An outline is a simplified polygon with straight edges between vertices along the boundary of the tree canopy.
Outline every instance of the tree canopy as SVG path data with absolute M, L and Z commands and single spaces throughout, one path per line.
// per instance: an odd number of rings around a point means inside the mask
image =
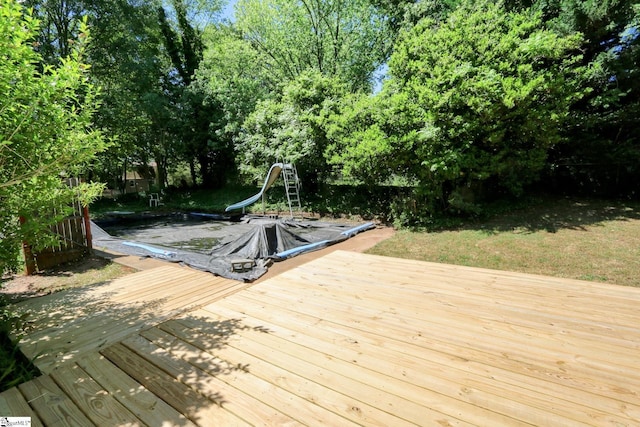
M 329 168 L 323 154 L 328 142 L 323 121 L 336 107 L 345 92 L 344 86 L 338 79 L 327 77 L 316 71 L 311 70 L 302 74 L 285 86 L 282 96 L 276 99 L 266 99 L 257 104 L 255 109 L 244 122 L 241 133 L 237 139 L 237 149 L 242 156 L 240 162 L 244 171 L 255 177 L 261 176 L 266 168 L 276 160 L 297 163 L 302 171 L 302 177 L 310 187 L 316 186 L 321 178 L 325 178 Z
M 38 21 L 24 11 L 19 4 L 11 0 L 0 0 L 0 90 L 3 95 L 0 101 L 0 268 L 3 273 L 18 268 L 18 251 L 24 239 L 36 247 L 52 242 L 53 237 L 47 233 L 49 224 L 56 223 L 67 204 L 78 197 L 86 204 L 101 191 L 102 186 L 86 184 L 70 190 L 62 181 L 63 176 L 73 176 L 108 145 L 100 131 L 92 127 L 92 119 L 99 105 L 97 89 L 91 84 L 88 75 L 88 66 L 81 61 L 88 33 L 85 22 L 78 23 L 79 38 L 73 43 L 68 56 L 59 58 L 59 65 L 47 65 L 40 54 L 32 48 L 37 35 Z M 28 221 L 21 227 L 18 221 L 20 215 Z M 60 209 L 54 216 L 53 207 Z
M 78 51 L 85 18 L 94 37 L 82 60 L 88 64 L 77 77 L 86 85 L 76 88 L 94 109 L 82 126 L 101 128 L 116 142 L 85 167 L 85 176 L 115 187 L 122 186 L 125 169 L 156 164 L 160 186 L 182 184 L 212 188 L 243 179 L 250 183 L 276 160 L 295 161 L 311 192 L 325 183 L 345 179 L 373 186 L 397 181 L 409 185 L 417 222 L 436 212 L 478 212 L 481 201 L 503 196 L 524 195 L 533 183 L 540 182 L 570 191 L 637 196 L 640 173 L 638 48 L 640 7 L 632 0 L 505 0 L 493 3 L 486 0 L 298 0 L 237 0 L 235 22 L 220 22 L 221 3 L 196 0 L 92 2 L 81 0 L 25 0 L 23 7 L 12 6 L 26 21 L 32 20 L 26 5 L 41 22 L 25 44 L 39 78 L 48 78 Z M 95 87 L 101 87 L 100 102 L 95 99 Z M 382 88 L 374 79 L 384 73 Z
M 563 37 L 544 27 L 540 14 L 506 12 L 497 4 L 482 3 L 459 8 L 440 24 L 426 18 L 402 36 L 389 63 L 390 79 L 382 93 L 372 102 L 380 104 L 378 113 L 362 115 L 367 110 L 357 103 L 356 123 L 346 123 L 349 144 L 343 147 L 339 132 L 331 156 L 334 163 L 341 163 L 365 180 L 371 167 L 404 174 L 417 181 L 422 193 L 433 202 L 446 202 L 469 189 L 478 190 L 478 185 L 489 182 L 514 194 L 520 193 L 525 185 L 536 179 L 545 166 L 548 151 L 562 141 L 560 131 L 568 116 L 570 107 L 584 94 L 579 89 L 582 69 L 576 66 L 581 56 L 567 54 L 578 49 L 581 39 L 577 34 Z M 379 170 L 371 175 L 378 180 L 383 174 Z
M 337 77 L 349 84 L 352 90 L 365 90 L 370 88 L 374 71 L 386 60 L 391 46 L 388 18 L 367 0 L 303 0 L 296 2 L 285 0 L 239 0 L 236 11 L 238 28 L 262 56 L 263 64 L 270 69 L 276 79 L 290 81 L 311 68 L 328 77 Z

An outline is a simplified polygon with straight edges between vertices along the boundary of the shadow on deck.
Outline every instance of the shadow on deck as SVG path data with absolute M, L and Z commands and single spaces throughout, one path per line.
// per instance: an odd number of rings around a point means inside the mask
M 540 425 L 567 426 L 634 426 L 640 418 L 640 327 L 640 289 L 498 271 L 396 259 L 338 251 L 252 286 L 224 282 L 200 286 L 201 273 L 193 272 L 191 289 L 181 288 L 179 276 L 189 271 L 170 266 L 137 273 L 134 282 L 123 282 L 108 291 L 89 290 L 82 297 L 44 300 L 36 310 L 50 310 L 40 318 L 48 326 L 28 337 L 24 344 L 33 351 L 45 350 L 41 362 L 49 374 L 0 394 L 0 415 L 33 416 L 34 425 L 392 425 L 511 426 Z M 103 330 L 122 331 L 122 336 L 104 341 Z M 163 289 L 144 302 L 142 289 Z M 72 331 L 66 340 L 55 328 Z M 212 288 L 228 286 L 215 297 Z

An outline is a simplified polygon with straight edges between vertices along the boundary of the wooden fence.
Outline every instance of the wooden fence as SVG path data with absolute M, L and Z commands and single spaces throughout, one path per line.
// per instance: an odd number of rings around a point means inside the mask
M 32 250 L 28 242 L 23 242 L 23 250 L 25 258 L 25 266 L 26 274 L 30 275 L 39 270 L 44 270 L 61 264 L 67 262 L 74 261 L 84 257 L 92 251 L 92 243 L 90 222 L 88 208 L 82 206 L 80 201 L 73 202 L 73 213 L 60 222 L 51 227 L 51 231 L 58 239 L 58 243 L 55 245 L 36 252 Z M 69 180 L 68 184 L 73 187 L 78 185 L 77 179 Z

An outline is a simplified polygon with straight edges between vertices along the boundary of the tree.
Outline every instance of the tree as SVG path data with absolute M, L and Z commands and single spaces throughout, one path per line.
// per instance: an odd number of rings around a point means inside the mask
M 297 2 L 286 0 L 240 0 L 236 7 L 237 27 L 242 33 L 262 55 L 262 63 L 270 70 L 274 86 L 280 81 L 291 81 L 307 70 L 314 70 L 328 77 L 337 77 L 348 84 L 351 91 L 370 91 L 373 73 L 387 58 L 391 44 L 391 40 L 387 18 L 367 0 L 304 0 Z
M 194 162 L 198 163 L 203 186 L 207 188 L 217 188 L 225 184 L 227 174 L 234 169 L 227 166 L 234 164 L 230 154 L 230 147 L 224 140 L 220 140 L 215 131 L 216 123 L 220 122 L 223 112 L 220 104 L 211 99 L 207 100 L 207 95 L 203 90 L 203 86 L 195 82 L 196 72 L 200 65 L 203 57 L 203 30 L 196 27 L 188 18 L 188 5 L 182 0 L 173 0 L 173 6 L 176 18 L 174 22 L 169 20 L 163 7 L 158 8 L 158 14 L 165 50 L 173 66 L 173 70 L 165 79 L 165 85 L 175 112 L 176 130 L 173 136 L 179 144 L 184 159 L 190 163 L 193 182 L 197 181 Z
M 169 158 L 175 155 L 172 139 L 167 137 L 170 112 L 161 83 L 162 77 L 169 74 L 170 62 L 163 54 L 161 36 L 157 14 L 157 4 L 152 1 L 132 2 L 125 0 L 116 1 L 52 0 L 27 0 L 25 4 L 32 8 L 41 22 L 37 38 L 36 48 L 47 64 L 57 64 L 70 48 L 78 34 L 79 22 L 85 16 L 92 32 L 92 43 L 88 46 L 85 59 L 91 66 L 89 73 L 93 82 L 102 88 L 101 105 L 95 116 L 96 123 L 117 141 L 94 161 L 90 172 L 92 176 L 110 184 L 110 186 L 124 188 L 123 171 L 135 164 L 146 164 L 152 160 L 157 160 L 160 184 L 166 180 L 166 168 Z
M 506 12 L 499 4 L 477 3 L 461 6 L 441 24 L 426 18 L 402 37 L 395 49 L 389 64 L 391 78 L 375 101 L 379 106 L 373 109 L 375 121 L 363 120 L 369 115 L 359 112 L 351 113 L 357 118 L 351 130 L 338 126 L 347 137 L 340 140 L 334 138 L 331 154 L 334 162 L 345 165 L 347 171 L 358 171 L 366 160 L 381 164 L 375 169 L 386 168 L 418 182 L 420 193 L 425 196 L 431 210 L 439 202 L 443 207 L 462 206 L 487 189 L 520 195 L 524 186 L 537 179 L 546 162 L 549 150 L 561 142 L 561 130 L 573 103 L 583 96 L 579 82 L 583 69 L 576 66 L 581 38 L 576 35 L 562 37 L 544 27 L 540 14 Z
M 59 64 L 60 59 L 68 57 L 72 52 L 74 40 L 76 40 L 79 30 L 81 19 L 85 12 L 83 2 L 76 0 L 25 0 L 25 7 L 33 9 L 32 15 L 40 21 L 39 30 L 35 37 L 36 42 L 35 47 L 40 54 L 43 62 L 52 65 Z
M 550 161 L 550 175 L 554 177 L 556 183 L 568 189 L 598 193 L 602 195 L 623 194 L 632 194 L 638 190 L 637 183 L 640 178 L 640 127 L 637 118 L 640 113 L 640 84 L 638 63 L 640 59 L 640 39 L 638 35 L 640 8 L 636 1 L 628 0 L 599 1 L 589 0 L 579 2 L 566 0 L 536 1 L 533 7 L 540 9 L 547 20 L 550 27 L 564 33 L 578 32 L 584 35 L 580 49 L 583 54 L 582 64 L 587 64 L 596 71 L 584 83 L 592 92 L 573 107 L 571 119 L 563 131 L 571 142 L 558 147 L 552 153 Z
M 49 225 L 58 221 L 64 213 L 64 206 L 76 197 L 86 204 L 101 191 L 101 185 L 84 184 L 72 191 L 64 185 L 60 175 L 72 176 L 108 145 L 100 131 L 92 129 L 92 118 L 98 106 L 98 90 L 89 82 L 87 66 L 81 62 L 87 37 L 86 24 L 82 22 L 79 27 L 80 38 L 75 42 L 69 56 L 60 60 L 60 66 L 42 65 L 42 56 L 33 50 L 33 42 L 37 35 L 38 22 L 14 0 L 0 0 L 0 56 L 4 59 L 0 63 L 0 90 L 3 94 L 0 103 L 0 266 L 2 273 L 18 269 L 18 254 L 21 242 L 26 240 L 37 248 L 50 242 L 55 238 L 48 233 Z M 28 219 L 22 228 L 18 222 L 19 215 Z M 53 208 L 61 209 L 59 215 L 52 215 Z
M 314 189 L 330 170 L 323 155 L 328 142 L 323 122 L 335 109 L 339 100 L 347 93 L 343 83 L 334 78 L 326 77 L 316 71 L 308 71 L 300 75 L 286 86 L 280 99 L 267 99 L 258 103 L 255 109 L 244 122 L 241 133 L 237 139 L 236 147 L 241 159 L 241 170 L 257 178 L 263 175 L 270 164 L 277 160 L 296 163 L 307 188 Z
M 265 83 L 267 80 L 266 69 L 261 66 L 259 53 L 228 24 L 221 24 L 208 26 L 203 36 L 205 47 L 203 60 L 196 74 L 196 87 L 205 94 L 203 103 L 215 106 L 219 112 L 211 123 L 210 130 L 215 137 L 214 141 L 218 150 L 225 153 L 229 164 L 235 164 L 234 139 L 239 135 L 243 122 L 255 108 L 258 102 L 270 96 Z
M 90 74 L 92 78 L 103 90 L 101 105 L 95 116 L 96 123 L 112 135 L 117 135 L 117 143 L 99 156 L 92 169 L 94 176 L 124 190 L 124 171 L 136 164 L 146 165 L 153 159 L 158 166 L 158 180 L 161 186 L 165 181 L 168 159 L 176 156 L 166 136 L 171 117 L 161 84 L 163 76 L 168 74 L 170 63 L 163 55 L 161 49 L 162 43 L 158 20 L 155 15 L 157 8 L 153 2 L 139 2 L 133 3 L 125 1 L 111 2 L 96 1 L 85 5 L 84 11 L 92 28 L 92 42 L 87 51 L 87 59 L 91 64 Z
M 461 2 L 461 0 L 371 0 L 372 4 L 381 10 L 388 18 L 390 26 L 394 33 L 398 33 L 402 29 L 408 30 L 418 23 L 423 18 L 429 18 L 439 22 L 445 19 Z

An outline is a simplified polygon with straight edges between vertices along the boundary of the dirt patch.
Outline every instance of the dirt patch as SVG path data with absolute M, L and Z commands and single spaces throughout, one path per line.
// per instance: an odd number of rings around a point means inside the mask
M 89 256 L 77 262 L 67 263 L 52 269 L 32 275 L 17 274 L 9 277 L 3 277 L 0 283 L 0 298 L 6 299 L 10 302 L 16 302 L 26 299 L 46 295 L 56 291 L 73 287 L 89 285 L 104 282 L 134 272 L 134 269 L 121 265 L 112 263 L 112 261 L 98 256 Z

